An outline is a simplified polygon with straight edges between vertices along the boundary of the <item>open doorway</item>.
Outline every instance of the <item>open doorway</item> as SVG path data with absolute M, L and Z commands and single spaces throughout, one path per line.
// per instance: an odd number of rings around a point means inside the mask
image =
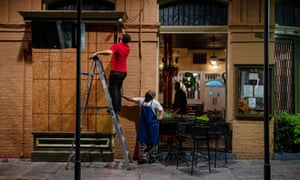
M 174 91 L 174 86 L 175 82 L 179 82 L 182 88 L 185 92 L 187 96 L 188 106 L 188 112 L 200 114 L 207 111 L 224 111 L 225 107 L 226 93 L 225 85 L 226 81 L 225 77 L 226 73 L 227 53 L 227 33 L 204 33 L 196 34 L 192 33 L 184 34 L 169 33 L 164 34 L 160 34 L 159 69 L 159 101 L 163 103 L 164 107 L 167 109 L 171 108 L 175 92 Z

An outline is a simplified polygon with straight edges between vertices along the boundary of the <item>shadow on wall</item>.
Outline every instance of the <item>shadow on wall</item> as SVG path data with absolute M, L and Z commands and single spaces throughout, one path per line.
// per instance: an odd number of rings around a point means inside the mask
M 139 106 L 137 105 L 133 105 L 135 106 L 122 106 L 121 113 L 119 113 L 119 115 L 120 117 L 128 119 L 130 121 L 135 122 L 137 128 L 137 124 L 139 116 Z
M 135 123 L 135 132 L 136 134 L 139 120 L 139 106 L 137 105 L 133 105 L 135 106 L 122 106 L 121 113 L 119 115 L 120 117 L 125 118 Z M 136 141 L 134 151 L 133 160 L 137 160 L 139 156 L 139 143 L 137 142 Z

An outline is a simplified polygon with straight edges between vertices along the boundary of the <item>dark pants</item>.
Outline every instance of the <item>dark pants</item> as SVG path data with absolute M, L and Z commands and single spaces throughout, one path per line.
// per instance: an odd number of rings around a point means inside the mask
M 111 71 L 109 78 L 109 89 L 111 97 L 114 110 L 116 113 L 121 111 L 121 109 L 122 89 L 123 82 L 127 74 L 128 73 L 124 72 Z
M 155 160 L 157 156 L 157 153 L 158 145 L 151 145 L 144 143 L 140 143 L 140 158 L 138 159 L 143 160 L 147 160 L 147 154 L 149 156 L 148 158 L 151 160 Z

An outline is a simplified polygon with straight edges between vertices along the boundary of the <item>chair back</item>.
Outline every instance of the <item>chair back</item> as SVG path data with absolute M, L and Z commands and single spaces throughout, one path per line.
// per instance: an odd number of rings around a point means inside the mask
M 177 125 L 177 134 L 191 134 L 192 130 L 192 128 L 194 125 L 194 121 L 179 121 Z
M 222 135 L 220 134 L 226 135 L 228 133 L 229 125 L 225 120 L 223 114 L 218 114 L 216 115 L 209 115 L 209 120 L 210 132 L 214 134 L 217 134 Z
M 174 120 L 162 120 L 164 121 L 160 121 L 159 125 L 159 129 L 160 135 L 176 135 L 177 131 L 176 133 L 177 127 L 177 122 Z
M 210 128 L 208 125 L 194 125 L 192 128 L 192 137 L 198 139 L 196 138 L 200 139 L 198 138 L 204 139 L 208 138 L 208 135 Z

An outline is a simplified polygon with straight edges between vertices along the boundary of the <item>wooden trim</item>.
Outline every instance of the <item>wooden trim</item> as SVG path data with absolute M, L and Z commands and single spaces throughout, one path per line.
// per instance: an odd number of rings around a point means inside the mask
M 33 20 L 58 20 L 71 21 L 75 21 L 77 18 L 77 11 L 73 10 L 25 10 L 23 11 L 19 11 L 19 12 L 23 17 L 25 22 L 29 22 Z M 125 12 L 117 11 L 82 11 L 82 22 L 85 23 L 109 24 L 117 24 L 119 19 L 122 18 L 123 22 L 125 22 L 128 18 Z
M 176 33 L 180 34 L 199 33 L 228 33 L 228 26 L 161 26 L 159 32 L 160 30 L 160 34 L 165 34 Z

